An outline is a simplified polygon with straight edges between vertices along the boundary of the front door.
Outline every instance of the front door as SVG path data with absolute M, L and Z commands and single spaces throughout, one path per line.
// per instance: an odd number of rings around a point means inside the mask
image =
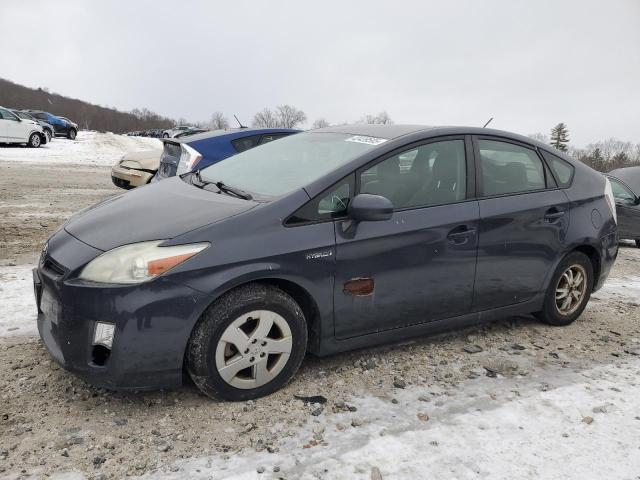
M 556 188 L 554 182 L 534 148 L 488 138 L 478 140 L 476 144 L 476 156 L 479 160 L 478 176 L 480 221 L 477 272 L 473 306 L 474 312 L 518 303 L 528 300 L 541 291 L 545 279 L 565 247 L 565 237 L 570 220 L 569 203 L 564 191 Z
M 386 196 L 395 206 L 392 220 L 355 223 L 349 220 L 336 220 L 336 269 L 334 291 L 335 336 L 344 338 L 422 323 L 467 313 L 471 310 L 476 260 L 478 217 L 478 205 L 467 192 L 467 159 L 464 138 L 456 138 L 421 145 L 383 159 L 378 163 L 357 173 L 359 192 Z
M 612 187 L 612 192 L 614 196 L 616 205 L 619 238 L 636 240 L 640 239 L 640 205 L 637 204 L 637 197 L 626 184 L 612 177 L 608 177 Z

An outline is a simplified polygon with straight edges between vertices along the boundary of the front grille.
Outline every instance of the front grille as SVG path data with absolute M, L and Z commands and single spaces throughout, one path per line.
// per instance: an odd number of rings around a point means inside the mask
M 67 273 L 67 270 L 61 265 L 52 258 L 47 255 L 44 259 L 42 263 L 42 268 L 56 275 L 61 276 Z

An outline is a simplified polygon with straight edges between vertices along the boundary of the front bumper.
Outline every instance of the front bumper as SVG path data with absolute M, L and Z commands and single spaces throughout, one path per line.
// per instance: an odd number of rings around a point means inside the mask
M 111 173 L 112 181 L 117 187 L 128 189 L 146 185 L 154 175 L 154 173 L 139 170 L 123 168 L 118 166 L 113 166 Z
M 169 388 L 181 385 L 184 354 L 192 328 L 209 302 L 206 296 L 188 287 L 160 278 L 151 282 L 129 286 L 99 285 L 83 282 L 70 278 L 72 271 L 62 267 L 64 260 L 46 257 L 33 272 L 34 288 L 38 311 L 38 329 L 42 340 L 53 358 L 64 368 L 94 385 L 110 389 L 146 389 Z M 96 361 L 96 348 L 93 344 L 95 325 L 98 321 L 116 324 L 112 350 L 104 362 Z M 65 233 L 68 242 L 85 245 Z

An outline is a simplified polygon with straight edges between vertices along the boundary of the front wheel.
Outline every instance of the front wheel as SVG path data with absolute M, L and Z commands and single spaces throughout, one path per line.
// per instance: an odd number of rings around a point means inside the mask
M 165 133 L 165 134 L 162 135 L 163 138 L 169 138 L 169 135 Z
M 580 316 L 589 301 L 593 287 L 594 277 L 592 263 L 588 256 L 580 252 L 571 252 L 559 264 L 546 292 L 543 310 L 537 313 L 538 318 L 545 323 L 556 326 L 562 326 L 570 324 Z
M 41 138 L 39 134 L 37 133 L 33 133 L 29 138 L 28 142 L 28 146 L 33 148 L 37 148 L 40 147 L 41 143 Z
M 72 140 L 76 140 L 75 139 L 77 135 L 77 131 L 74 129 L 70 129 L 68 132 L 67 137 Z
M 50 130 L 49 131 L 48 129 L 44 131 L 46 138 L 46 142 L 47 144 L 51 142 L 52 138 L 52 134 Z
M 273 286 L 257 283 L 240 287 L 226 294 L 213 304 L 201 317 L 192 333 L 187 350 L 187 367 L 191 377 L 202 392 L 211 397 L 235 401 L 254 399 L 270 394 L 282 387 L 290 380 L 298 369 L 305 355 L 307 340 L 307 331 L 305 317 L 300 307 L 287 293 Z

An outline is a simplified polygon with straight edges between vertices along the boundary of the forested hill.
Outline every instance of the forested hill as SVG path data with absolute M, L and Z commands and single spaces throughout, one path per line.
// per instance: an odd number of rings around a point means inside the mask
M 50 92 L 41 88 L 35 89 L 16 84 L 10 81 L 0 78 L 0 106 L 8 108 L 42 110 L 66 117 L 77 123 L 81 129 L 88 129 L 121 133 L 137 130 L 156 128 L 168 128 L 175 124 L 173 120 L 154 113 L 146 109 L 123 112 L 117 110 L 96 105 Z

